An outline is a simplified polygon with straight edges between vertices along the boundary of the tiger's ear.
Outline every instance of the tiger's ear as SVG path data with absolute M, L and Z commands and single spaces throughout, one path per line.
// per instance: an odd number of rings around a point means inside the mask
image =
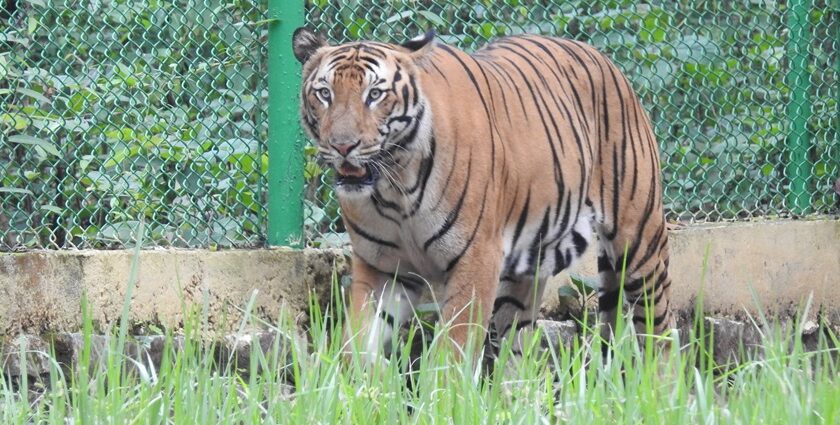
M 436 33 L 434 29 L 428 29 L 425 33 L 402 44 L 401 46 L 409 50 L 409 55 L 416 61 L 421 60 L 433 49 Z
M 310 58 L 311 58 L 318 49 L 329 45 L 326 40 L 322 35 L 304 27 L 300 27 L 294 31 L 292 39 L 293 49 L 294 54 L 298 61 L 303 64 Z

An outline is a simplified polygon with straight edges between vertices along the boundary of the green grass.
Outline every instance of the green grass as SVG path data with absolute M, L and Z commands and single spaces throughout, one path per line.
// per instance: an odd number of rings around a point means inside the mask
M 41 391 L 26 392 L 27 382 L 12 382 L 7 376 L 0 380 L 0 423 L 94 424 L 99 423 L 137 424 L 352 423 L 364 424 L 423 423 L 670 423 L 840 423 L 840 367 L 833 347 L 839 342 L 834 334 L 822 335 L 817 351 L 806 351 L 793 330 L 766 322 L 763 355 L 749 358 L 733 368 L 716 368 L 710 356 L 709 338 L 700 337 L 703 328 L 675 343 L 682 347 L 665 355 L 639 343 L 632 331 L 620 324 L 613 348 L 614 358 L 605 364 L 600 354 L 601 342 L 585 322 L 585 333 L 570 349 L 542 350 L 536 335 L 516 367 L 483 375 L 480 365 L 452 362 L 437 348 L 440 336 L 425 342 L 433 349 L 424 351 L 409 372 L 411 340 L 397 350 L 388 363 L 365 369 L 358 353 L 351 353 L 344 364 L 340 337 L 332 329 L 342 316 L 340 308 L 323 311 L 313 304 L 310 327 L 306 333 L 308 343 L 287 344 L 285 336 L 295 332 L 285 319 L 273 327 L 278 339 L 266 355 L 256 349 L 238 374 L 232 364 L 219 364 L 213 344 L 200 342 L 201 319 L 190 320 L 182 331 L 183 343 L 179 349 L 169 333 L 163 361 L 156 369 L 128 359 L 118 345 L 126 335 L 125 325 L 114 331 L 109 354 L 89 365 L 93 325 L 85 314 L 83 333 L 86 341 L 78 368 L 62 368 L 55 360 Z M 409 339 L 425 338 L 426 332 L 410 332 Z M 509 347 L 502 347 L 502 362 L 509 354 Z

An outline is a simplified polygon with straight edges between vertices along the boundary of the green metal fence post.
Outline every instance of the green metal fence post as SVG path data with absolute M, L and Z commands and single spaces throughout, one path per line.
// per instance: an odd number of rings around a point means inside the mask
M 807 155 L 810 146 L 807 125 L 812 110 L 810 97 L 811 87 L 810 75 L 807 68 L 809 47 L 811 43 L 811 35 L 809 23 L 808 0 L 790 0 L 788 4 L 787 19 L 788 34 L 787 53 L 790 68 L 787 77 L 787 84 L 790 90 L 790 98 L 787 109 L 790 126 L 787 139 L 787 146 L 789 153 L 788 161 L 785 166 L 785 174 L 789 183 L 788 203 L 791 211 L 797 214 L 805 213 L 810 207 L 811 195 L 807 187 L 812 168 L 809 163 Z
M 304 181 L 303 170 L 304 164 L 303 147 L 301 143 L 298 113 L 299 80 L 300 66 L 292 52 L 292 35 L 295 29 L 304 25 L 304 0 L 268 0 L 268 18 L 274 20 L 269 24 L 268 35 L 268 147 L 269 163 L 267 175 L 268 185 L 268 222 L 267 241 L 269 245 L 300 247 L 303 243 L 303 203 Z

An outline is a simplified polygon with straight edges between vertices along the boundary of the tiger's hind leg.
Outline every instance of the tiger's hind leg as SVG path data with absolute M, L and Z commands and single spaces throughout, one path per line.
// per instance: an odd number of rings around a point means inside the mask
M 671 279 L 668 272 L 669 255 L 667 243 L 667 234 L 664 218 L 657 220 L 650 216 L 647 227 L 642 227 L 641 234 L 634 234 L 641 226 L 631 220 L 625 220 L 612 235 L 601 226 L 600 232 L 601 246 L 598 258 L 598 268 L 602 282 L 599 294 L 599 310 L 603 324 L 602 337 L 609 341 L 615 328 L 619 305 L 620 292 L 623 288 L 623 298 L 629 305 L 632 310 L 632 322 L 638 335 L 652 334 L 661 335 L 675 326 L 674 318 L 670 309 L 670 293 Z
M 491 360 L 498 356 L 500 348 L 508 341 L 511 345 L 512 354 L 517 357 L 521 356 L 532 337 L 546 282 L 545 278 L 536 278 L 504 278 L 501 282 L 495 299 L 490 328 L 487 339 L 487 350 Z
M 620 290 L 619 286 L 620 284 L 619 277 L 614 269 L 615 261 L 603 241 L 605 236 L 600 235 L 601 245 L 598 250 L 597 265 L 600 281 L 600 288 L 598 294 L 598 308 L 601 324 L 601 336 L 603 340 L 602 346 L 603 354 L 607 354 L 608 345 L 605 342 L 611 341 L 615 329 L 619 306 Z

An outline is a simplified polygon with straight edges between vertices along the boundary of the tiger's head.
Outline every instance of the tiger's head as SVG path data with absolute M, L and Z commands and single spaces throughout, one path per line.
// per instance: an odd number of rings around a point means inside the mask
M 293 34 L 293 50 L 296 57 L 303 65 L 300 105 L 301 121 L 309 137 L 317 143 L 320 158 L 336 170 L 338 191 L 344 195 L 369 193 L 383 175 L 389 180 L 397 178 L 394 174 L 419 151 L 425 149 L 429 114 L 416 76 L 419 64 L 433 47 L 434 32 L 430 31 L 421 37 L 400 45 L 363 41 L 332 46 L 321 36 L 305 28 L 299 28 Z

